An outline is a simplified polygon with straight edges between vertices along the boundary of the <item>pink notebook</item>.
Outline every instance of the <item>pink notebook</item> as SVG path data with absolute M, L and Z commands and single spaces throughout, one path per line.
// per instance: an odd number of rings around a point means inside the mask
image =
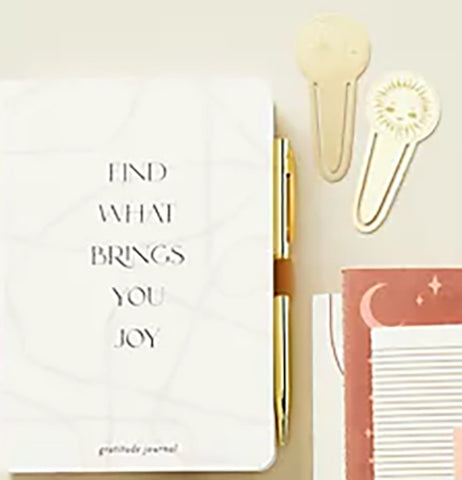
M 462 269 L 346 269 L 344 273 L 343 301 L 344 317 L 345 406 L 346 446 L 346 476 L 348 480 L 425 479 L 453 479 L 455 474 L 462 471 L 460 456 L 462 417 Z

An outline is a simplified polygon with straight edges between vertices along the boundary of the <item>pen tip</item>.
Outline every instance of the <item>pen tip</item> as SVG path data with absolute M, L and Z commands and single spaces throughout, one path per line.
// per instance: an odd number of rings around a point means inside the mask
M 288 436 L 288 420 L 287 416 L 283 416 L 280 420 L 278 427 L 278 442 L 280 446 L 284 446 L 287 444 Z

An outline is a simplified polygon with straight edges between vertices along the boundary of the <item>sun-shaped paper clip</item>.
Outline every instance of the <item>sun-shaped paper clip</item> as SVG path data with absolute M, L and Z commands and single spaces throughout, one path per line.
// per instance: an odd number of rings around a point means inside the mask
M 368 113 L 372 128 L 371 139 L 354 207 L 354 218 L 356 227 L 363 233 L 370 233 L 379 228 L 385 220 L 397 195 L 413 157 L 418 144 L 432 133 L 438 124 L 440 113 L 439 103 L 435 93 L 422 78 L 408 73 L 398 73 L 389 77 L 373 89 L 368 102 L 369 109 Z

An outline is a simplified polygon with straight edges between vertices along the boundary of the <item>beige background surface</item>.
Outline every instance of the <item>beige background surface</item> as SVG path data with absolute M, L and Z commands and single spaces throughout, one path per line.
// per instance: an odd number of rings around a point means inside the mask
M 289 447 L 282 451 L 273 470 L 260 475 L 173 474 L 169 475 L 138 475 L 143 478 L 178 480 L 188 478 L 209 480 L 248 479 L 257 476 L 269 480 L 309 480 L 311 471 L 310 364 L 310 297 L 311 293 L 340 289 L 340 267 L 347 265 L 462 265 L 462 128 L 462 92 L 461 88 L 462 56 L 460 9 L 454 0 L 427 2 L 412 0 L 391 0 L 381 2 L 366 0 L 133 0 L 0 0 L 0 77 L 68 75 L 89 75 L 176 74 L 205 73 L 262 76 L 271 84 L 278 111 L 278 130 L 292 137 L 298 159 L 298 221 L 296 237 L 296 262 L 297 288 L 293 351 L 294 361 L 292 435 Z M 294 64 L 294 41 L 297 30 L 310 16 L 327 11 L 341 11 L 362 21 L 370 32 L 373 46 L 371 65 L 360 81 L 356 139 L 352 169 L 344 181 L 335 185 L 326 184 L 317 174 L 311 152 L 306 84 Z M 383 73 L 396 69 L 414 71 L 426 77 L 440 94 L 443 112 L 441 124 L 435 134 L 422 144 L 390 218 L 378 233 L 363 237 L 355 232 L 351 219 L 352 201 L 368 135 L 368 124 L 364 114 L 364 98 L 368 86 Z M 126 480 L 134 475 L 112 475 L 113 480 Z M 99 475 L 86 475 L 87 480 L 101 479 Z M 60 480 L 70 475 L 57 475 Z

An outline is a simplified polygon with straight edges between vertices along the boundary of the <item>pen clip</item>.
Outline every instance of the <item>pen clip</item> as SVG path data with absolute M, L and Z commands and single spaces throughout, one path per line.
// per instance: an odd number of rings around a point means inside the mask
M 286 229 L 286 239 L 289 245 L 292 243 L 294 236 L 295 212 L 295 189 L 294 156 L 293 151 L 290 145 L 288 145 L 285 159 L 286 165 L 285 171 L 286 193 L 286 205 L 287 211 L 286 215 L 287 220 Z
M 293 237 L 294 223 L 294 203 L 295 198 L 294 193 L 294 156 L 288 139 L 284 138 L 276 138 L 274 143 L 273 197 L 274 219 L 273 229 L 274 235 L 273 239 L 275 259 L 289 259 L 290 255 L 290 246 Z

